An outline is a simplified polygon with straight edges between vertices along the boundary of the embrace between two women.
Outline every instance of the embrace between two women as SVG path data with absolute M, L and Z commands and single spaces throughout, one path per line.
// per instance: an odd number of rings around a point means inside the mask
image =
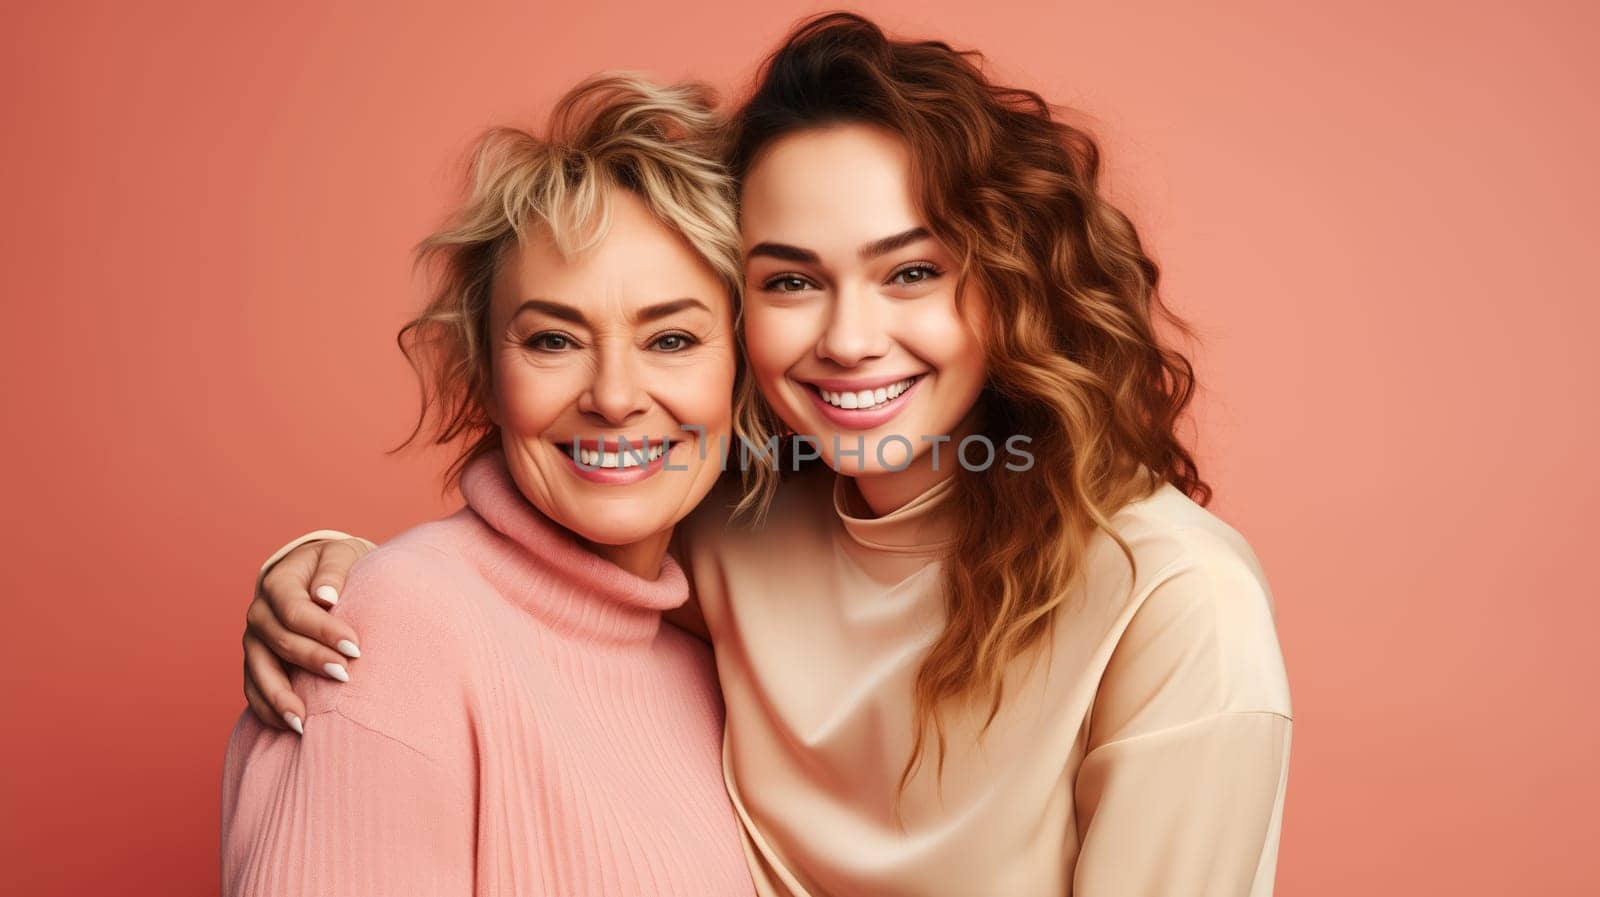
M 377 546 L 324 530 L 291 543 L 269 560 L 247 621 L 245 713 L 230 740 L 223 784 L 223 887 L 226 894 L 879 895 L 1268 895 L 1272 889 L 1289 756 L 1291 707 L 1267 583 L 1246 541 L 1202 506 L 1211 493 L 1174 430 L 1195 385 L 1189 362 L 1158 339 L 1157 271 L 1128 220 L 1098 192 L 1096 144 L 1031 92 L 992 84 L 969 55 L 939 43 L 891 40 L 864 18 L 836 13 L 803 22 L 766 62 L 748 101 L 723 119 L 704 88 L 599 75 L 564 97 L 543 136 L 497 128 L 479 142 L 464 203 L 420 248 L 438 277 L 430 303 L 401 336 L 426 385 L 417 436 L 462 448 L 448 472 L 466 506 Z M 1035 461 L 1027 471 L 955 464 L 952 447 L 976 435 L 998 446 L 1020 437 Z M 778 439 L 778 459 L 723 458 Z M 803 438 L 822 458 L 796 464 L 793 448 Z

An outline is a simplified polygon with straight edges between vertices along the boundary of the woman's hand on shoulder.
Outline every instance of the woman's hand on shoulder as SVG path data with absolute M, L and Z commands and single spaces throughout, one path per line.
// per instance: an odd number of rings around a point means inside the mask
M 268 568 L 259 579 L 254 597 L 247 610 L 244 637 L 244 694 L 253 713 L 264 725 L 301 732 L 306 710 L 303 702 L 291 687 L 285 663 L 331 679 L 348 682 L 350 661 L 360 656 L 354 628 L 328 611 L 336 604 L 352 567 L 373 548 L 362 539 L 349 539 L 314 541 L 298 546 Z

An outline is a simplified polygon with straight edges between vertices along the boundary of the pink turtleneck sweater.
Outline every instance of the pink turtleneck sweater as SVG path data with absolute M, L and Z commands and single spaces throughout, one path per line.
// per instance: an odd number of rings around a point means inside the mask
M 753 889 L 721 767 L 722 711 L 710 649 L 661 620 L 661 612 L 687 600 L 685 575 L 669 555 L 655 581 L 640 579 L 593 555 L 535 510 L 517 490 L 498 453 L 477 459 L 465 470 L 460 486 L 467 508 L 401 534 L 355 566 L 334 612 L 353 623 L 366 649 L 344 684 L 296 671 L 292 683 L 307 705 L 304 736 L 262 727 L 248 711 L 241 715 L 228 745 L 223 778 L 222 889 L 225 895 L 600 895 L 749 895 Z

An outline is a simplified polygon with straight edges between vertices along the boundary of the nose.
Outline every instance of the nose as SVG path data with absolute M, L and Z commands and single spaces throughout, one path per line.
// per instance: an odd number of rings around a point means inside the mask
M 602 348 L 598 354 L 589 387 L 579 396 L 578 411 L 601 418 L 608 425 L 616 426 L 625 424 L 649 410 L 650 395 L 630 345 L 613 345 Z
M 830 307 L 828 320 L 816 347 L 817 355 L 845 367 L 853 367 L 866 360 L 884 355 L 888 350 L 890 338 L 885 326 L 891 311 L 881 299 L 863 290 L 839 288 Z

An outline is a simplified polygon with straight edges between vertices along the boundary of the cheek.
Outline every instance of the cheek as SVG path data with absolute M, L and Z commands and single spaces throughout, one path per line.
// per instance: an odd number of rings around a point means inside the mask
M 747 308 L 744 327 L 745 344 L 751 368 L 757 382 L 770 383 L 783 377 L 790 368 L 807 356 L 815 346 L 819 338 L 811 315 L 803 309 L 773 309 L 756 307 Z
M 984 347 L 982 341 L 969 323 L 960 316 L 952 301 L 936 309 L 929 309 L 929 313 L 907 316 L 903 340 L 921 357 L 938 368 L 942 374 L 951 377 L 976 374 L 980 377 L 984 367 Z
M 909 345 L 915 346 L 916 353 L 937 369 L 939 385 L 935 392 L 936 404 L 930 408 L 946 428 L 971 410 L 987 379 L 986 352 L 984 342 L 968 319 L 963 319 L 952 301 L 938 313 L 918 316 L 916 326 L 904 336 Z
M 986 356 L 984 344 L 965 324 L 951 330 L 948 336 L 949 358 L 948 367 L 965 383 L 982 383 L 986 378 Z
M 655 396 L 678 423 L 705 427 L 708 433 L 714 434 L 731 432 L 733 386 L 736 368 L 733 354 L 729 351 L 670 372 L 662 378 L 662 385 Z
M 502 428 L 510 434 L 527 438 L 538 438 L 557 421 L 565 408 L 575 400 L 577 394 L 566 381 L 576 379 L 568 372 L 535 367 L 518 358 L 509 358 L 496 365 L 494 372 L 494 388 Z

